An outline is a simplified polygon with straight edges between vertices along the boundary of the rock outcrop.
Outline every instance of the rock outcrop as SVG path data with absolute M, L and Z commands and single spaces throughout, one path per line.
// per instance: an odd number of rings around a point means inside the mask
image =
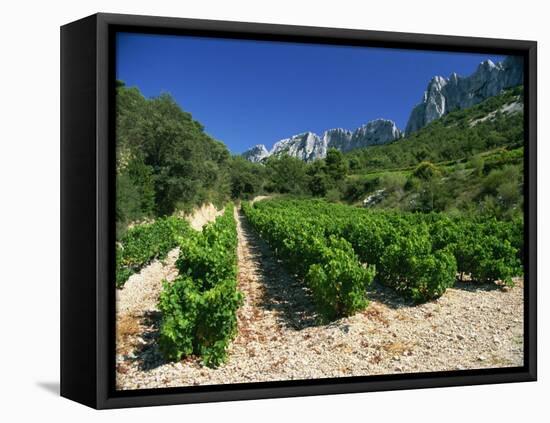
M 462 77 L 454 73 L 448 78 L 436 76 L 430 81 L 423 97 L 422 102 L 413 108 L 405 130 L 406 134 L 417 131 L 431 122 L 452 111 L 470 107 L 490 97 L 498 94 L 505 89 L 523 84 L 523 58 L 509 55 L 503 62 L 496 64 L 489 60 L 483 61 L 472 75 L 466 77 Z
M 402 136 L 401 132 L 393 121 L 382 119 L 377 119 L 357 128 L 354 132 L 341 128 L 326 130 L 321 138 L 313 132 L 307 132 L 290 137 L 279 141 L 275 143 L 272 149 L 268 152 L 265 146 L 258 145 L 242 154 L 249 160 L 256 162 L 260 161 L 269 156 L 286 154 L 290 156 L 298 158 L 305 161 L 311 161 L 326 157 L 327 150 L 330 148 L 335 148 L 343 152 L 346 152 L 354 149 L 387 143 L 398 139 Z
M 305 132 L 276 142 L 269 153 L 270 155 L 280 155 L 285 154 L 306 161 L 312 161 L 326 156 L 327 147 L 322 141 L 317 134 L 310 132 Z
M 248 160 L 252 162 L 260 162 L 265 158 L 269 156 L 269 152 L 265 146 L 261 144 L 257 145 L 256 145 L 243 153 L 242 156 Z

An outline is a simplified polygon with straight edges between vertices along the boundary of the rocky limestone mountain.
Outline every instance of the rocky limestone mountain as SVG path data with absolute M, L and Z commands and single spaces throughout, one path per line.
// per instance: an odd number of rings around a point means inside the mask
M 285 154 L 306 161 L 311 161 L 326 157 L 327 150 L 330 148 L 335 148 L 343 152 L 346 152 L 354 149 L 387 143 L 398 139 L 402 136 L 401 132 L 393 121 L 382 119 L 377 119 L 357 128 L 354 132 L 340 128 L 332 129 L 325 131 L 322 137 L 312 132 L 307 132 L 283 139 L 275 143 L 272 149 L 268 152 L 264 145 L 257 145 L 243 153 L 243 156 L 249 160 L 257 162 L 272 155 L 280 155 Z
M 423 97 L 422 102 L 413 108 L 405 130 L 406 134 L 414 132 L 446 114 L 455 110 L 467 108 L 479 103 L 487 98 L 498 94 L 503 90 L 523 83 L 523 58 L 509 55 L 503 62 L 496 64 L 489 60 L 481 62 L 476 71 L 468 77 L 462 77 L 454 73 L 448 78 L 436 76 L 430 81 Z
M 383 144 L 393 141 L 401 137 L 401 132 L 393 121 L 384 119 L 376 119 L 358 128 L 353 132 L 341 128 L 328 130 L 323 135 L 322 139 L 328 148 L 335 148 L 343 152 L 346 152 L 354 149 Z
M 269 152 L 264 145 L 260 144 L 254 146 L 242 154 L 243 157 L 252 162 L 260 162 L 265 158 L 269 156 Z
M 316 159 L 325 157 L 326 155 L 327 148 L 317 134 L 310 132 L 306 132 L 301 134 L 295 135 L 289 138 L 281 140 L 275 143 L 269 154 L 272 155 L 279 155 L 286 154 L 290 156 L 298 158 L 305 161 L 311 161 Z
M 250 161 L 259 162 L 272 155 L 286 154 L 307 161 L 311 161 L 326 157 L 328 148 L 335 148 L 343 152 L 391 142 L 422 128 L 431 122 L 452 111 L 471 107 L 492 96 L 497 95 L 506 89 L 523 84 L 523 58 L 509 55 L 503 62 L 496 64 L 489 60 L 481 62 L 475 72 L 469 76 L 463 77 L 455 73 L 451 74 L 449 78 L 434 76 L 428 85 L 421 102 L 413 108 L 404 133 L 399 130 L 393 121 L 384 119 L 376 119 L 352 131 L 340 128 L 327 130 L 321 137 L 311 132 L 306 132 L 278 141 L 269 152 L 264 145 L 257 145 L 242 154 Z
M 348 150 L 376 145 L 385 144 L 395 140 L 401 138 L 402 134 L 393 121 L 385 119 L 377 119 L 362 126 L 354 131 Z

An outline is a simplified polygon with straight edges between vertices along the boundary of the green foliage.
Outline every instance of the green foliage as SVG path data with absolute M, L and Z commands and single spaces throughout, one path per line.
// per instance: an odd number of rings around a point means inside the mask
M 450 287 L 454 285 L 457 268 L 456 261 L 453 255 L 445 250 L 433 250 L 430 238 L 426 232 L 417 228 L 407 228 L 406 233 L 398 236 L 386 247 L 380 258 L 380 267 L 379 277 L 382 282 L 416 301 L 426 301 L 440 296 Z
M 129 229 L 121 239 L 116 251 L 116 283 L 119 288 L 123 286 L 129 276 L 136 272 L 154 259 L 161 259 L 165 258 L 168 252 L 176 246 L 179 238 L 191 235 L 192 231 L 188 224 L 185 220 L 175 217 L 159 218 L 155 223 L 139 225 Z
M 512 115 L 497 113 L 490 119 L 480 120 L 496 110 L 515 101 L 523 101 L 523 87 L 518 87 L 507 91 L 500 95 L 492 97 L 477 105 L 467 109 L 454 111 L 443 117 L 434 121 L 424 128 L 390 144 L 370 147 L 352 151 L 346 154 L 347 160 L 355 163 L 355 173 L 368 172 L 396 169 L 413 168 L 423 161 L 437 163 L 464 159 L 498 147 L 505 147 L 512 149 L 523 146 L 523 113 L 517 113 Z
M 326 195 L 327 192 L 335 187 L 335 183 L 329 176 L 327 170 L 324 160 L 318 160 L 307 166 L 308 167 L 306 171 L 308 176 L 308 187 L 309 191 L 312 195 L 321 197 Z
M 475 221 L 469 220 L 459 217 L 452 218 L 437 216 L 431 216 L 430 231 L 437 245 L 441 246 L 445 245 L 453 254 L 457 261 L 458 272 L 462 275 L 468 274 L 473 280 L 483 282 L 502 281 L 512 286 L 512 277 L 522 274 L 521 252 L 523 241 L 522 233 L 523 223 L 519 221 L 513 222 L 500 222 L 493 218 Z
M 292 271 L 303 277 L 309 273 L 308 284 L 314 286 L 314 277 L 326 282 L 326 274 L 336 274 L 329 271 L 335 263 L 326 264 L 318 246 L 326 244 L 335 237 L 350 244 L 357 257 L 352 259 L 348 249 L 348 262 L 341 259 L 338 266 L 355 261 L 375 266 L 378 280 L 414 301 L 424 301 L 439 297 L 455 283 L 457 273 L 470 275 L 472 279 L 480 282 L 499 281 L 510 283 L 513 276 L 520 275 L 523 239 L 523 221 L 504 222 L 481 217 L 473 218 L 435 213 L 396 213 L 363 209 L 316 200 L 273 199 L 255 203 L 253 207 L 246 205 L 244 209 L 247 217 Z M 330 281 L 321 286 L 325 289 L 315 288 L 323 299 L 336 291 Z M 324 300 L 316 300 L 320 308 L 327 310 Z M 345 270 L 351 274 L 350 280 L 358 280 L 351 270 Z M 342 310 L 342 305 L 335 306 L 333 310 Z M 339 280 L 346 281 L 344 275 L 338 275 Z M 342 244 L 334 244 L 346 251 Z M 334 299 L 334 304 L 343 303 Z M 325 310 L 325 315 L 334 317 Z M 319 265 L 311 268 L 312 263 Z
M 366 175 L 354 175 L 348 178 L 343 193 L 343 199 L 352 202 L 358 202 L 380 189 L 384 190 L 382 200 L 370 206 L 377 209 L 385 209 L 420 212 L 459 212 L 473 217 L 480 214 L 486 217 L 495 217 L 502 220 L 512 220 L 523 214 L 523 186 L 522 149 L 512 150 L 499 149 L 476 156 L 467 162 L 454 163 L 446 165 L 438 165 L 422 164 L 410 171 L 403 170 L 382 172 Z M 407 181 L 402 185 L 404 177 Z
M 267 160 L 265 165 L 269 176 L 269 184 L 268 190 L 272 192 L 298 194 L 306 192 L 306 164 L 300 159 L 283 154 L 279 156 L 270 156 Z
M 330 201 L 337 201 L 341 199 L 343 193 L 346 189 L 345 178 L 348 172 L 348 162 L 345 158 L 342 152 L 334 148 L 330 148 L 325 159 L 315 161 L 307 166 L 306 171 L 308 178 L 307 187 L 312 195 L 321 197 L 325 197 Z
M 503 211 L 508 211 L 521 204 L 522 197 L 521 188 L 523 181 L 523 176 L 518 166 L 507 165 L 499 169 L 492 170 L 483 181 L 480 196 L 492 196 L 496 198 L 497 203 Z
M 388 173 L 381 176 L 377 185 L 382 189 L 383 189 L 388 193 L 393 193 L 403 189 L 407 181 L 407 179 L 403 174 L 399 173 Z
M 204 364 L 211 367 L 217 366 L 225 361 L 227 347 L 236 334 L 237 322 L 236 312 L 242 301 L 242 295 L 237 289 L 236 274 L 237 276 L 236 260 L 237 236 L 232 204 L 228 204 L 223 215 L 192 236 L 180 237 L 180 253 L 177 263 L 181 275 L 172 283 L 164 283 L 159 305 L 162 315 L 160 334 L 160 347 L 166 359 L 176 361 L 182 357 L 194 354 L 201 356 Z
M 384 198 L 372 205 L 376 208 L 426 212 L 436 211 L 458 212 L 473 216 L 481 214 L 511 221 L 522 214 L 523 202 L 522 192 L 524 126 L 522 111 L 511 114 L 499 112 L 502 107 L 511 103 L 523 101 L 523 87 L 516 87 L 471 108 L 452 112 L 442 118 L 436 120 L 420 130 L 392 143 L 350 151 L 344 155 L 353 172 L 340 188 L 344 199 L 351 202 L 359 202 L 379 189 L 385 189 Z M 395 176 L 407 178 L 403 190 L 387 190 L 380 182 Z
M 425 181 L 430 180 L 435 177 L 441 176 L 441 170 L 436 166 L 432 162 L 424 161 L 419 164 L 412 173 L 412 176 Z
M 215 367 L 225 362 L 227 346 L 236 334 L 237 322 L 236 311 L 242 302 L 242 295 L 236 290 L 236 280 L 221 280 L 213 287 L 202 292 L 193 279 L 186 276 L 181 276 L 171 283 L 165 281 L 158 305 L 162 315 L 159 344 L 162 352 L 167 360 L 178 361 L 183 357 L 193 354 L 201 356 L 204 364 L 210 367 Z
M 344 239 L 331 236 L 326 243 L 319 243 L 317 251 L 318 255 L 317 259 L 318 263 L 311 264 L 305 279 L 312 292 L 319 311 L 326 320 L 332 320 L 340 316 L 348 316 L 367 307 L 368 301 L 364 292 L 374 278 L 375 270 L 374 266 L 364 267 L 358 264 L 358 259 L 351 245 Z
M 339 190 L 335 188 L 332 188 L 325 193 L 325 199 L 329 202 L 338 203 L 341 198 L 341 194 Z
M 181 239 L 180 246 L 180 253 L 176 264 L 181 275 L 186 274 L 196 281 L 200 281 L 202 289 L 208 289 L 214 286 L 218 281 L 235 279 L 237 274 L 236 259 L 235 253 L 237 244 L 236 229 L 232 208 L 228 206 L 224 214 L 205 226 L 201 233 L 196 233 L 192 236 Z
M 325 159 L 326 171 L 327 175 L 335 182 L 342 180 L 346 175 L 348 171 L 348 165 L 346 160 L 345 160 L 342 152 L 338 150 L 333 148 L 329 148 Z
M 485 165 L 485 161 L 481 155 L 476 155 L 471 159 L 469 163 L 469 167 L 473 169 L 473 172 L 476 177 L 481 177 L 483 174 L 484 169 Z
M 499 221 L 494 218 L 486 218 L 479 216 L 475 218 L 468 218 L 460 215 L 452 216 L 436 213 L 425 215 L 412 215 L 411 222 L 421 221 L 428 224 L 430 235 L 436 248 L 445 248 L 455 256 L 458 271 L 461 275 L 469 275 L 473 281 L 485 282 L 502 281 L 511 286 L 513 276 L 518 276 L 522 274 L 523 247 L 523 219 L 517 219 L 513 221 Z
M 201 124 L 194 120 L 190 114 L 183 111 L 170 95 L 163 94 L 156 98 L 146 99 L 137 88 L 129 88 L 119 83 L 117 90 L 116 127 L 117 141 L 117 220 L 126 224 L 139 218 L 169 215 L 178 208 L 184 208 L 210 201 L 222 202 L 228 199 L 230 194 L 229 171 L 230 153 L 222 143 L 214 140 L 205 133 Z
M 236 289 L 236 279 L 227 279 L 218 282 L 215 286 L 203 293 L 200 304 L 195 335 L 196 353 L 202 357 L 205 365 L 213 367 L 217 366 L 225 361 L 227 355 L 226 350 L 231 340 L 236 336 L 237 330 L 237 310 L 242 303 L 242 294 Z
M 159 346 L 166 359 L 172 361 L 177 361 L 183 356 L 187 356 L 192 354 L 194 350 L 195 329 L 199 311 L 199 306 L 201 298 L 200 294 L 193 280 L 188 277 L 179 277 L 171 283 L 164 281 L 159 303 L 159 309 L 162 314 L 162 321 L 160 331 Z
M 311 290 L 320 316 L 325 321 L 352 314 L 368 305 L 365 289 L 374 277 L 374 268 L 363 266 L 358 260 L 350 244 L 336 235 L 328 236 L 323 227 L 310 220 L 308 216 L 308 208 L 295 207 L 302 202 L 295 200 L 278 200 L 276 201 L 261 201 L 252 206 L 247 203 L 243 204 L 243 210 L 249 221 L 283 261 L 288 268 L 300 278 L 303 278 Z M 307 205 L 314 202 L 304 200 L 303 204 Z
M 232 198 L 236 199 L 240 198 L 249 199 L 263 191 L 265 182 L 267 177 L 267 170 L 265 166 L 253 163 L 240 156 L 235 156 L 230 162 L 230 174 L 231 194 Z

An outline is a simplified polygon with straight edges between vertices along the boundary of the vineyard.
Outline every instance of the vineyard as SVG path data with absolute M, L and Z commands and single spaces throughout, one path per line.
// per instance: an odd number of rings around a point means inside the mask
M 520 63 L 508 58 L 500 64 L 479 64 L 472 82 L 458 89 L 462 77 L 431 80 L 420 104 L 411 110 L 400 94 L 386 111 L 401 117 L 410 111 L 409 123 L 401 127 L 389 117 L 362 122 L 364 113 L 350 103 L 341 108 L 337 99 L 301 123 L 274 118 L 284 107 L 260 114 L 241 129 L 232 124 L 236 115 L 212 125 L 219 117 L 197 110 L 190 93 L 199 86 L 185 71 L 157 97 L 132 79 L 116 81 L 116 200 L 115 211 L 116 269 L 116 383 L 117 389 L 131 389 L 290 380 L 524 366 L 524 308 L 524 212 L 526 203 L 524 90 Z M 256 91 L 239 90 L 239 98 L 259 105 Z M 313 84 L 296 84 L 289 97 Z M 177 97 L 169 89 L 187 86 Z M 365 73 L 359 72 L 360 86 L 365 86 Z M 323 136 L 304 130 L 323 129 Z M 286 73 L 273 74 L 274 84 Z M 251 67 L 268 63 L 262 60 L 251 62 Z M 441 69 L 431 58 L 427 66 Z M 208 77 L 213 67 L 199 76 Z M 430 110 L 437 102 L 438 112 Z
M 412 214 L 363 210 L 347 206 L 327 203 L 321 200 L 293 200 L 284 199 L 259 202 L 253 205 L 245 204 L 243 210 L 261 236 L 268 242 L 292 272 L 304 279 L 312 291 L 321 314 L 329 319 L 348 315 L 367 305 L 365 288 L 375 276 L 381 282 L 414 301 L 421 302 L 439 297 L 454 284 L 458 274 L 479 282 L 503 282 L 512 286 L 512 277 L 522 275 L 522 225 L 490 219 L 475 221 L 436 213 L 426 214 Z
M 156 299 L 149 311 L 130 315 L 140 327 L 133 332 L 129 358 L 119 357 L 121 386 L 141 387 L 160 386 L 177 386 L 182 376 L 205 383 L 302 377 L 310 366 L 318 377 L 385 372 L 396 358 L 412 356 L 417 339 L 440 325 L 453 327 L 441 333 L 462 333 L 482 325 L 493 340 L 507 332 L 504 324 L 494 325 L 502 318 L 500 310 L 515 315 L 521 289 L 513 288 L 514 281 L 521 281 L 523 255 L 522 222 L 463 217 L 439 213 L 407 213 L 365 209 L 317 200 L 280 197 L 253 202 L 243 202 L 238 210 L 229 202 L 223 213 L 199 230 L 192 229 L 183 218 L 169 217 L 129 229 L 117 245 L 117 286 L 122 294 L 129 277 L 140 277 L 151 266 L 168 260 L 158 285 Z M 426 361 L 424 367 L 412 360 L 400 370 L 423 371 L 449 368 L 448 362 L 463 363 L 464 353 L 449 353 L 447 348 L 442 363 Z M 444 354 L 438 345 L 456 341 L 440 340 L 438 329 L 424 345 L 415 349 L 426 354 Z M 490 286 L 506 288 L 489 294 L 490 301 L 500 304 L 481 316 L 470 305 L 488 301 L 485 292 Z M 514 335 L 502 363 L 517 363 L 518 335 Z M 480 360 L 476 341 L 471 346 L 470 368 L 477 368 Z M 452 313 L 453 319 L 438 314 L 442 303 Z M 430 316 L 425 324 L 415 320 L 418 312 Z M 521 331 L 521 320 L 514 319 L 514 333 Z M 291 364 L 305 356 L 309 365 Z M 455 284 L 471 288 L 466 291 L 456 291 Z M 331 352 L 342 345 L 347 345 L 345 352 Z M 393 312 L 383 303 L 398 304 Z

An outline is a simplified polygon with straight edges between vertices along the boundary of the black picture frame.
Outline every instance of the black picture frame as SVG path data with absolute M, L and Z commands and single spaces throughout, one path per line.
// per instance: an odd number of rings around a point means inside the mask
M 295 26 L 98 13 L 61 27 L 61 395 L 96 409 L 299 396 L 531 381 L 537 378 L 537 288 L 536 283 L 537 241 L 536 191 L 537 159 L 537 43 L 527 41 Z M 163 34 L 181 34 L 242 39 L 267 40 L 461 52 L 477 52 L 520 55 L 524 57 L 525 93 L 525 240 L 525 254 L 524 367 L 309 380 L 187 387 L 149 390 L 119 391 L 114 390 L 114 293 L 114 284 L 110 283 L 114 270 L 114 118 L 114 34 L 118 31 Z

